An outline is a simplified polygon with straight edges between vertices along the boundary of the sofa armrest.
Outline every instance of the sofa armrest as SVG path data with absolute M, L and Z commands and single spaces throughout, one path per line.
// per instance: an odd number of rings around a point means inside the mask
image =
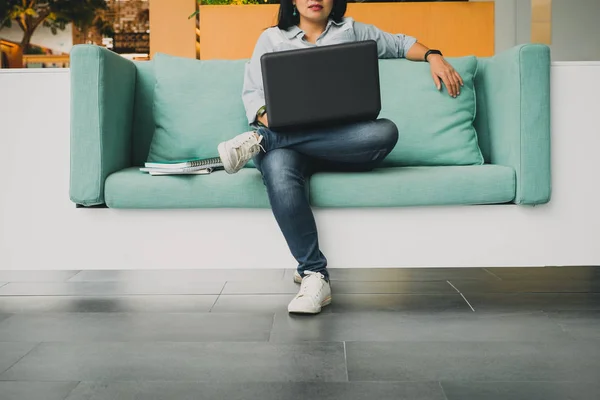
M 131 166 L 131 150 L 133 111 L 136 71 L 134 63 L 102 47 L 88 45 L 79 45 L 74 47 L 71 53 L 71 131 L 70 154 L 70 199 L 77 204 L 87 206 L 104 204 L 104 184 L 107 176 L 114 172 Z
M 550 48 L 544 45 L 528 44 L 516 47 L 490 58 L 480 60 L 477 78 L 478 112 L 484 113 L 484 117 L 479 119 L 476 128 L 483 133 L 481 146 L 489 163 L 513 167 L 516 172 L 516 189 L 515 204 L 544 204 L 550 200 L 551 190 L 550 142 Z

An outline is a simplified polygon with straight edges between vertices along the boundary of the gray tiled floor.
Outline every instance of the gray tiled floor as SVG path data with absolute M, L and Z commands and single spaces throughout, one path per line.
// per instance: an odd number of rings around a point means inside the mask
M 597 400 L 600 392 L 600 385 L 595 383 L 545 382 L 442 382 L 442 386 L 444 390 L 448 400 L 553 400 L 567 400 L 571 399 L 584 400 Z
M 20 400 L 33 399 L 56 400 L 64 400 L 78 384 L 78 382 L 32 382 L 10 381 L 0 381 L 0 399 L 5 400 Z
M 219 295 L 166 295 L 104 296 L 100 297 L 92 295 L 86 296 L 0 296 L 0 313 L 33 313 L 78 312 L 98 313 L 107 312 L 150 312 L 154 313 L 185 312 L 209 312 Z
M 600 279 L 594 280 L 573 280 L 569 279 L 563 280 L 527 280 L 493 281 L 487 282 L 456 280 L 452 279 L 451 283 L 463 294 L 490 293 L 600 293 Z
M 344 359 L 344 347 L 342 343 L 310 343 L 286 345 L 261 342 L 249 343 L 198 343 L 142 342 L 128 343 L 124 342 L 62 343 L 41 343 L 20 361 L 0 376 L 0 380 L 59 381 L 150 380 L 226 382 L 342 382 L 347 380 Z
M 8 295 L 13 296 L 39 295 L 40 296 L 80 296 L 84 295 L 101 296 L 130 295 L 146 295 L 151 294 L 155 295 L 176 294 L 180 295 L 189 294 L 212 294 L 217 295 L 221 293 L 225 282 L 203 282 L 183 281 L 178 282 L 176 281 L 142 281 L 138 282 L 132 281 L 100 282 L 25 282 L 9 283 L 0 289 L 0 296 Z
M 425 383 L 405 382 L 313 382 L 309 384 L 293 382 L 229 383 L 189 382 L 130 382 L 100 383 L 82 382 L 72 393 L 68 400 L 110 400 L 133 399 L 156 400 L 212 400 L 216 399 L 239 400 L 259 399 L 264 400 L 288 400 L 311 399 L 344 400 L 364 400 L 370 398 L 381 400 L 446 400 L 441 386 L 436 382 Z
M 504 399 L 585 400 L 598 398 L 600 369 L 600 268 L 588 267 L 537 268 L 331 269 L 333 304 L 317 316 L 290 316 L 285 309 L 298 288 L 290 270 L 52 271 L 0 271 L 0 399 L 99 400 L 142 399 L 292 399 L 315 398 L 340 399 L 489 400 Z

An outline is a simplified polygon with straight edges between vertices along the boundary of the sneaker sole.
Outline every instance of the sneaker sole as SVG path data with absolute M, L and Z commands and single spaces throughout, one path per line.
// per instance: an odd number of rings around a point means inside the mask
M 225 171 L 229 174 L 233 174 L 235 173 L 231 168 L 232 162 L 228 152 L 226 148 L 226 144 L 227 143 L 223 142 L 218 145 L 218 152 L 224 167 Z
M 289 313 L 298 314 L 317 314 L 321 312 L 323 307 L 330 305 L 332 301 L 332 296 L 327 296 L 329 297 L 325 298 L 321 304 L 321 308 L 318 310 L 290 310 L 288 307 L 288 311 Z

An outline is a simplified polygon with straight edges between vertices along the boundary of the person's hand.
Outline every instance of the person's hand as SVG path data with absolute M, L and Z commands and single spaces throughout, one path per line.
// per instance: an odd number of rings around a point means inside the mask
M 266 113 L 256 119 L 266 127 L 268 127 L 268 118 Z
M 441 56 L 436 54 L 432 54 L 427 58 L 430 64 L 432 76 L 438 90 L 442 90 L 442 80 L 450 95 L 455 98 L 460 94 L 460 87 L 464 85 L 464 83 L 461 77 L 455 69 Z

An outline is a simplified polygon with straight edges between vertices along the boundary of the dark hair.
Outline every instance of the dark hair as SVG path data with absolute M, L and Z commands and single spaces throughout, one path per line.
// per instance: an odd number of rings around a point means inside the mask
M 280 0 L 280 5 L 278 17 L 278 22 L 277 26 L 282 30 L 287 30 L 291 27 L 299 24 L 300 20 L 300 15 L 293 16 L 294 9 L 293 0 Z M 332 11 L 329 18 L 334 20 L 334 22 L 338 23 L 342 21 L 347 7 L 347 0 L 334 0 Z

